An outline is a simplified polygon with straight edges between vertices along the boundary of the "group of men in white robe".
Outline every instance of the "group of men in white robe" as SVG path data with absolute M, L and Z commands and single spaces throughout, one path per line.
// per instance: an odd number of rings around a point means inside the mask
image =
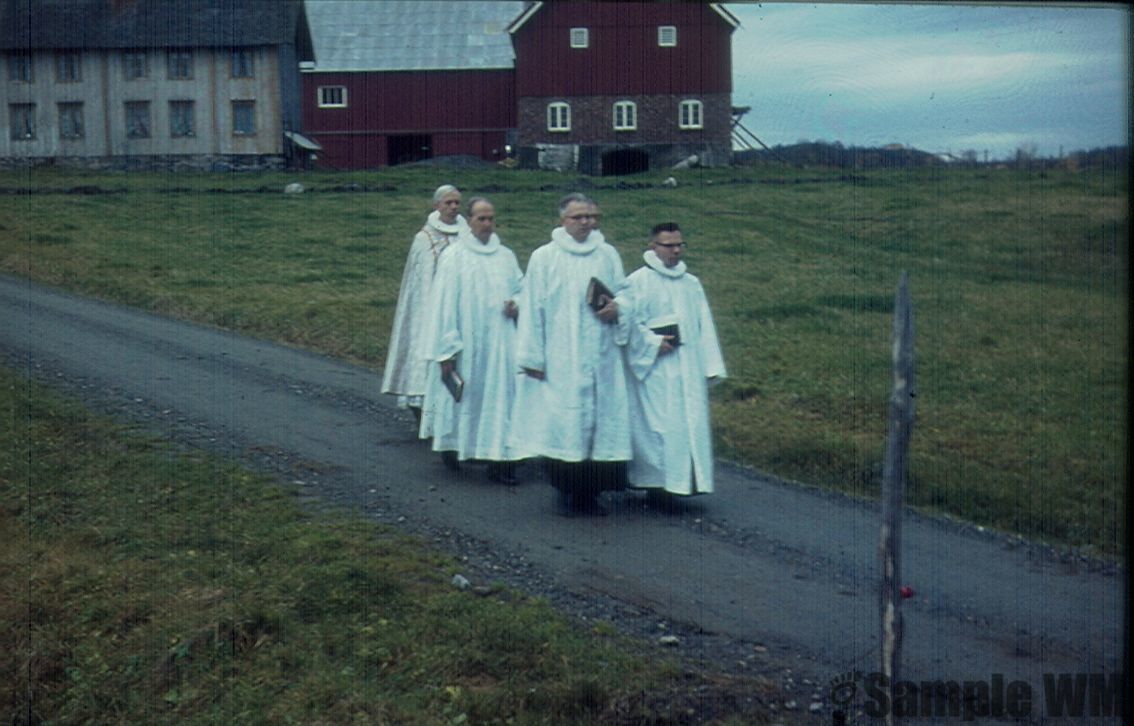
M 599 230 L 601 217 L 597 204 L 584 194 L 568 194 L 558 206 L 560 225 L 551 231 L 551 239 L 532 253 L 525 274 L 495 233 L 495 208 L 487 199 L 473 198 L 461 218 L 459 191 L 446 185 L 434 195 L 435 210 L 414 242 L 403 278 L 383 387 L 404 405 L 420 407 L 418 431 L 451 469 L 468 459 L 487 461 L 489 479 L 515 484 L 517 461 L 540 457 L 565 514 L 600 513 L 600 492 L 628 486 L 666 497 L 712 492 L 713 465 L 707 388 L 710 380 L 726 376 L 719 343 L 703 288 L 681 260 L 686 245 L 676 223 L 659 224 L 652 230 L 644 266 L 625 277 L 620 256 Z M 602 283 L 610 294 L 588 299 L 593 279 Z M 443 245 L 433 243 L 448 229 L 454 231 Z M 459 390 L 452 386 L 454 371 L 464 384 Z

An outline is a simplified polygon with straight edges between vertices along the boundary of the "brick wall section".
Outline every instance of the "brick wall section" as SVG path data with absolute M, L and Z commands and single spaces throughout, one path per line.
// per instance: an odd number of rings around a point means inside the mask
M 525 97 L 518 99 L 518 125 L 517 142 L 521 147 L 536 144 L 694 144 L 705 143 L 731 145 L 731 94 L 712 94 L 703 96 L 684 95 L 548 97 Z M 703 104 L 704 128 L 696 130 L 679 129 L 679 107 L 682 100 L 699 99 Z M 613 104 L 617 101 L 634 101 L 637 105 L 637 129 L 633 131 L 615 131 L 613 127 Z M 547 105 L 553 102 L 567 102 L 571 108 L 571 130 L 567 132 L 548 132 L 547 127 Z

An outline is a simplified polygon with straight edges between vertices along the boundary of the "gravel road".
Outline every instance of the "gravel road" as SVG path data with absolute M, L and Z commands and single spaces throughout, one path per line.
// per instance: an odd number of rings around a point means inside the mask
M 649 637 L 678 636 L 674 653 L 741 671 L 763 673 L 798 695 L 801 710 L 828 697 L 833 678 L 878 670 L 877 555 L 879 512 L 875 504 L 776 479 L 752 470 L 720 462 L 716 495 L 694 499 L 678 511 L 658 511 L 633 492 L 607 494 L 608 516 L 569 519 L 556 515 L 554 494 L 533 465 L 522 468 L 523 483 L 511 489 L 489 483 L 475 465 L 453 474 L 413 434 L 410 419 L 379 394 L 380 372 L 255 339 L 66 294 L 22 280 L 0 276 L 0 362 L 53 384 L 96 408 L 141 421 L 165 436 L 223 453 L 296 482 L 315 500 L 350 506 L 379 521 L 424 535 L 465 560 L 472 583 L 501 582 L 545 596 L 577 618 L 610 620 L 627 632 Z M 910 680 L 989 681 L 996 673 L 1042 692 L 1044 674 L 1113 673 L 1122 671 L 1126 567 L 955 522 L 909 512 L 903 524 L 903 578 L 916 593 L 902 605 L 906 628 L 902 676 Z M 1039 694 L 1030 720 L 1043 718 Z

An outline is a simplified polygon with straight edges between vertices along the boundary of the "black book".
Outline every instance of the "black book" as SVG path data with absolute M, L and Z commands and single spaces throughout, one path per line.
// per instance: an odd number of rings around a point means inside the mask
M 460 402 L 463 391 L 464 381 L 454 366 L 447 374 L 443 372 L 441 376 L 442 381 L 453 397 L 456 402 Z
M 603 299 L 604 297 L 608 300 L 613 300 L 615 296 L 605 284 L 597 278 L 592 277 L 588 285 L 586 295 L 586 303 L 596 312 L 607 304 Z
M 656 334 L 664 336 L 672 336 L 672 340 L 669 341 L 672 346 L 676 347 L 681 344 L 679 329 L 676 316 L 671 315 L 655 318 L 647 323 L 650 330 Z

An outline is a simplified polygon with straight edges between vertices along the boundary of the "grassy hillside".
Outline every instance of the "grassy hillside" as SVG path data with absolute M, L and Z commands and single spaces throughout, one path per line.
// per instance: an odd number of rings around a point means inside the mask
M 503 239 L 524 262 L 554 224 L 556 200 L 575 188 L 591 193 L 604 208 L 603 232 L 621 251 L 628 271 L 639 265 L 647 229 L 656 221 L 677 220 L 686 232 L 688 265 L 705 283 L 722 339 L 730 380 L 712 392 L 718 453 L 775 474 L 868 496 L 877 491 L 884 445 L 892 297 L 900 270 L 908 270 L 915 309 L 919 380 L 909 502 L 991 526 L 1113 553 L 1124 537 L 1128 259 L 1127 179 L 1124 173 L 941 168 L 843 173 L 824 169 L 762 168 L 680 171 L 676 189 L 659 186 L 667 172 L 615 179 L 581 179 L 557 174 L 496 169 L 393 169 L 374 173 L 285 175 L 93 174 L 44 170 L 0 172 L 0 203 L 0 269 L 97 296 L 280 340 L 381 366 L 408 244 L 428 210 L 431 190 L 446 181 L 495 200 Z M 302 195 L 280 194 L 284 184 L 299 178 L 310 190 Z

